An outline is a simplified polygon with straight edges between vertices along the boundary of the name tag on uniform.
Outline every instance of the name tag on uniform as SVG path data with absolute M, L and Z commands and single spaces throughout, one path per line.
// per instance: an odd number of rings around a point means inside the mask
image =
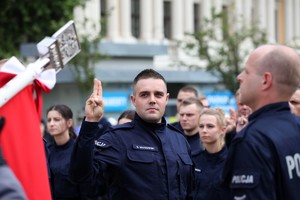
M 141 145 L 133 144 L 133 149 L 137 150 L 150 151 L 159 151 L 156 149 L 158 148 L 153 146 L 149 146 Z

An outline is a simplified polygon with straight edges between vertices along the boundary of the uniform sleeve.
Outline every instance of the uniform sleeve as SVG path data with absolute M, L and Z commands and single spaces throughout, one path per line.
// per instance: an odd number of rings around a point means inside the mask
M 99 129 L 98 124 L 84 121 L 82 124 L 81 129 L 73 150 L 71 157 L 70 172 L 71 178 L 74 182 L 81 183 L 85 181 L 89 181 L 94 184 L 99 185 L 104 184 L 104 179 L 103 174 L 108 167 L 112 165 L 120 165 L 121 148 L 117 138 L 114 138 L 109 131 L 97 140 L 96 139 Z
M 80 131 L 79 136 L 76 141 L 71 155 L 70 168 L 70 176 L 73 181 L 78 183 L 81 182 L 85 181 L 92 176 L 93 168 L 94 163 L 93 163 L 95 140 L 95 138 L 99 129 L 98 124 L 99 123 L 89 122 L 83 121 L 82 124 Z
M 230 162 L 230 165 L 226 165 L 224 171 L 229 171 L 231 172 L 229 176 L 227 184 L 231 192 L 232 199 L 275 199 L 275 191 L 276 193 L 275 184 L 275 164 L 274 159 L 272 156 L 272 146 L 267 139 L 258 132 L 250 132 L 247 133 L 249 137 L 242 139 L 234 144 L 232 148 L 229 153 L 227 162 Z M 229 166 L 232 169 L 228 169 Z

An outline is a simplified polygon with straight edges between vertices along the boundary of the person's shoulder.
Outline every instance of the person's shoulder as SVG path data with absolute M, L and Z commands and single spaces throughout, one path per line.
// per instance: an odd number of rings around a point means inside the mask
M 192 155 L 192 157 L 198 159 L 204 157 L 205 157 L 206 153 L 205 150 L 197 150 L 199 151 L 195 151 Z
M 55 147 L 54 142 L 50 142 L 46 140 L 44 140 L 45 147 L 49 150 L 53 149 Z
M 169 123 L 169 125 L 173 125 L 172 126 L 177 128 L 178 129 L 182 128 L 181 127 L 180 123 L 178 122 L 172 122 L 174 123 Z
M 168 123 L 174 126 L 178 126 L 176 125 L 180 124 L 179 121 L 174 121 L 176 122 Z
M 128 134 L 125 134 L 133 131 L 129 131 L 134 128 L 134 125 L 130 122 L 122 124 L 110 126 L 106 132 L 94 142 L 97 148 L 103 148 L 101 149 L 112 147 L 110 146 L 117 144 L 120 140 L 118 139 L 123 138 L 127 138 L 128 140 Z
M 104 124 L 111 125 L 111 124 L 107 117 L 103 116 L 100 120 L 99 122 L 100 124 Z
M 180 134 L 180 135 L 184 136 L 184 133 L 176 126 L 173 125 L 175 124 L 167 124 L 167 127 L 176 133 Z
M 130 122 L 122 124 L 111 126 L 109 127 L 109 131 L 116 132 L 114 131 L 123 130 L 127 130 L 132 129 L 134 128 L 134 124 Z

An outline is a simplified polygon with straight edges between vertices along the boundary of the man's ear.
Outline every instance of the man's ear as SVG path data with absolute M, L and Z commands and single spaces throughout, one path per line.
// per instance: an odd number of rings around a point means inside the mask
M 130 98 L 133 105 L 135 106 L 135 96 L 133 95 L 131 95 Z
M 265 72 L 263 76 L 263 88 L 262 86 L 263 90 L 269 89 L 272 85 L 273 83 L 273 78 L 271 73 L 267 72 Z

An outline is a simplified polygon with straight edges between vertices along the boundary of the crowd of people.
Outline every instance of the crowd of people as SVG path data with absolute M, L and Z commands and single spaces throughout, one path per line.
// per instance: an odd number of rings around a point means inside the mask
M 206 98 L 199 95 L 197 90 L 191 86 L 185 86 L 177 92 L 177 122 L 168 124 L 164 116 L 169 97 L 166 80 L 161 74 L 152 69 L 142 70 L 133 81 L 133 93 L 130 98 L 136 110 L 126 110 L 119 116 L 117 125 L 104 127 L 100 123 L 104 118 L 104 107 L 101 82 L 95 78 L 93 91 L 85 105 L 85 113 L 78 134 L 74 131 L 72 110 L 66 105 L 54 105 L 47 110 L 46 122 L 40 124 L 46 126 L 46 130 L 41 130 L 45 139 L 45 146 L 50 185 L 53 199 L 93 199 L 97 200 L 116 199 L 217 199 L 283 199 L 295 200 L 299 198 L 300 176 L 300 89 L 300 56 L 294 49 L 284 45 L 261 45 L 251 53 L 242 72 L 237 76 L 240 86 L 235 95 L 237 110 L 230 110 L 230 116 L 226 117 L 224 111 L 218 108 L 211 108 Z M 0 155 L 0 170 L 3 162 Z M 21 187 L 16 186 L 16 190 L 22 191 Z

